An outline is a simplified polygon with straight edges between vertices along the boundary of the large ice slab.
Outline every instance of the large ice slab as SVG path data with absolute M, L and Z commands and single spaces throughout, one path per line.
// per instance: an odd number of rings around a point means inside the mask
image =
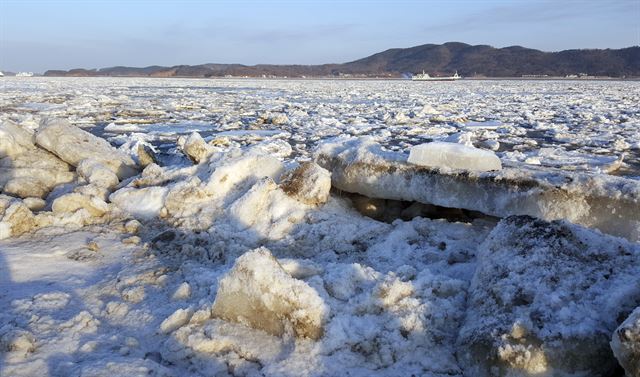
M 137 174 L 135 163 L 129 156 L 117 150 L 106 141 L 70 124 L 68 121 L 61 119 L 51 119 L 43 122 L 36 134 L 36 143 L 43 148 L 48 150 L 53 153 L 66 162 L 74 166 L 78 166 L 83 159 L 92 158 L 108 167 L 122 179 L 130 177 Z
M 492 152 L 457 143 L 441 142 L 433 142 L 417 145 L 412 147 L 407 161 L 412 164 L 434 168 L 447 169 L 456 169 L 474 171 L 485 171 L 500 170 L 502 166 L 499 158 Z
M 584 174 L 551 169 L 542 169 L 526 165 L 512 165 L 495 172 L 446 171 L 409 164 L 404 153 L 383 151 L 382 147 L 369 138 L 339 138 L 321 145 L 314 154 L 317 163 L 332 172 L 332 185 L 341 190 L 360 194 L 373 198 L 415 201 L 447 207 L 474 210 L 495 216 L 528 215 L 548 220 L 563 219 L 635 241 L 640 240 L 640 182 L 633 180 L 601 174 Z

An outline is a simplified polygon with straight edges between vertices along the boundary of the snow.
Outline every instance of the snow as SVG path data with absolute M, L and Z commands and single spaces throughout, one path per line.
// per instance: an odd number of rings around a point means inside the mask
M 502 167 L 500 160 L 493 152 L 455 143 L 439 142 L 431 142 L 433 143 L 422 144 L 411 147 L 407 161 L 412 164 L 443 169 L 453 169 L 475 171 L 481 172 L 485 171 L 500 170 Z
M 0 295 L 0 375 L 129 376 L 143 375 L 330 376 L 380 376 L 585 375 L 614 374 L 619 363 L 635 373 L 628 351 L 636 348 L 632 310 L 640 305 L 637 282 L 640 187 L 638 84 L 630 82 L 482 81 L 457 82 L 422 91 L 409 81 L 53 78 L 7 79 L 0 94 Z M 502 163 L 501 170 L 475 171 L 444 165 L 434 168 L 407 163 L 413 146 L 449 142 L 447 148 L 485 148 Z M 118 177 L 118 165 L 133 169 Z

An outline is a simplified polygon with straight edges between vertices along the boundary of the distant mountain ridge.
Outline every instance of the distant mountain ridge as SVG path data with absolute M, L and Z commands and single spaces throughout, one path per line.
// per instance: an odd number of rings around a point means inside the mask
M 517 77 L 524 75 L 537 75 L 560 76 L 584 74 L 593 76 L 628 77 L 640 77 L 640 47 L 636 46 L 620 49 L 577 49 L 554 52 L 548 52 L 517 46 L 498 48 L 486 45 L 473 45 L 457 42 L 449 42 L 441 45 L 435 44 L 428 44 L 407 48 L 394 48 L 351 62 L 339 64 L 305 65 L 270 65 L 262 64 L 250 66 L 239 64 L 219 64 L 181 65 L 169 67 L 155 66 L 140 68 L 119 66 L 99 69 L 50 70 L 45 72 L 45 76 L 76 76 L 143 77 L 222 77 L 227 76 L 330 77 L 399 77 L 403 75 L 425 71 L 431 74 L 451 74 L 456 71 L 462 76 Z

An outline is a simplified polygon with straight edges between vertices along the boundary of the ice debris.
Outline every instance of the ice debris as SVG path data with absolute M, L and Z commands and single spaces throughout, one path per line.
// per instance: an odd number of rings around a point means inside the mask
M 110 189 L 114 188 L 119 182 L 118 176 L 104 164 L 92 158 L 88 158 L 81 161 L 76 168 L 77 173 L 89 183 L 105 188 Z
M 422 144 L 411 147 L 409 156 L 407 161 L 412 164 L 442 169 L 455 169 L 481 172 L 485 171 L 500 170 L 502 166 L 499 158 L 492 152 L 457 143 L 441 142 L 433 142 Z
M 616 369 L 616 362 L 609 346 L 610 337 L 617 325 L 617 318 L 623 317 L 640 303 L 640 286 L 637 282 L 640 271 L 640 246 L 615 237 L 605 236 L 593 231 L 561 221 L 548 222 L 526 216 L 513 216 L 502 220 L 480 247 L 478 253 L 478 265 L 471 283 L 466 318 L 459 334 L 458 358 L 468 376 L 509 376 L 606 375 Z
M 55 213 L 73 213 L 80 209 L 85 209 L 92 217 L 102 217 L 109 209 L 108 204 L 98 197 L 73 192 L 59 197 L 54 200 L 52 204 L 52 211 Z
M 236 260 L 233 268 L 220 280 L 215 301 L 212 308 L 212 315 L 226 320 L 243 323 L 252 327 L 263 330 L 273 335 L 280 336 L 284 334 L 286 329 L 290 326 L 296 336 L 318 339 L 322 336 L 324 323 L 328 315 L 328 308 L 316 291 L 304 282 L 293 278 L 287 273 L 267 249 L 261 248 L 244 254 Z
M 611 347 L 616 358 L 620 364 L 625 370 L 628 377 L 640 377 L 640 307 L 637 307 L 631 314 L 614 332 L 611 342 Z

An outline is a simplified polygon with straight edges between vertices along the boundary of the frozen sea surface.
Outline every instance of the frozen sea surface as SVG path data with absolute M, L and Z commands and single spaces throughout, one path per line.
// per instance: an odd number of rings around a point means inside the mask
M 224 136 L 243 146 L 259 139 L 282 138 L 292 145 L 292 158 L 304 160 L 318 143 L 328 138 L 344 135 L 371 135 L 391 150 L 408 152 L 410 146 L 434 140 L 467 140 L 476 146 L 497 151 L 502 160 L 576 170 L 596 171 L 624 156 L 624 164 L 613 173 L 638 179 L 640 172 L 640 88 L 639 82 L 555 81 L 465 81 L 446 83 L 421 83 L 405 81 L 258 80 L 130 79 L 126 78 L 3 78 L 0 96 L 1 119 L 37 122 L 43 116 L 61 116 L 119 145 L 133 138 L 146 141 L 168 152 L 179 135 L 197 131 L 209 138 Z
M 478 212 L 500 202 L 500 189 L 530 201 L 531 208 L 554 219 L 562 213 L 609 213 L 618 219 L 597 229 L 622 228 L 638 231 L 629 219 L 640 197 L 640 84 L 636 82 L 554 81 L 469 81 L 451 82 L 210 79 L 55 78 L 1 78 L 0 87 L 0 149 L 0 215 L 0 319 L 0 376 L 494 376 L 620 376 L 634 363 L 616 359 L 608 342 L 640 301 L 640 244 L 562 220 L 547 221 L 526 216 L 494 217 Z M 452 177 L 426 170 L 416 180 L 405 162 L 412 146 L 432 141 L 454 142 L 491 151 L 500 159 L 501 171 L 456 174 L 459 183 L 425 193 L 420 182 L 453 182 Z M 332 173 L 311 162 L 319 149 L 344 162 L 342 171 Z M 143 166 L 140 145 L 156 153 L 159 163 Z M 335 177 L 364 190 L 338 191 Z M 476 188 L 477 198 L 465 196 L 469 182 L 489 185 Z M 631 338 L 620 337 L 616 349 L 636 347 Z M 64 120 L 108 141 L 110 145 L 67 124 Z M 435 196 L 441 201 L 425 203 L 408 201 Z M 372 148 L 340 150 L 342 145 L 364 145 Z M 376 199 L 354 193 L 385 192 Z M 521 210 L 517 208 L 488 214 L 503 216 Z M 119 162 L 120 176 L 109 163 Z M 454 203 L 473 203 L 464 210 Z M 47 117 L 64 121 L 40 122 Z

